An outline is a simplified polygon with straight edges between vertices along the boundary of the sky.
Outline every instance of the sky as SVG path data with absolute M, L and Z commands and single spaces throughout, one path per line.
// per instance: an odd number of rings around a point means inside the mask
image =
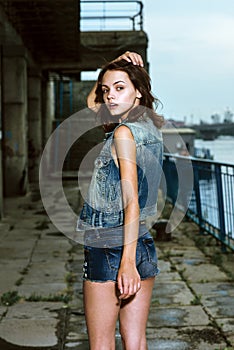
M 223 118 L 224 112 L 228 109 L 234 112 L 234 0 L 143 0 L 144 8 L 144 30 L 148 36 L 148 61 L 150 65 L 150 72 L 153 93 L 163 102 L 163 109 L 158 109 L 167 118 L 185 121 L 189 124 L 195 124 L 201 121 L 212 122 L 211 115 L 217 113 Z

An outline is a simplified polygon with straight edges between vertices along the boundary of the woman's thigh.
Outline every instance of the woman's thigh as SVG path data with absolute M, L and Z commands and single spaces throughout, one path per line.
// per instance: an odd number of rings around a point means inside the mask
M 121 334 L 125 343 L 126 349 L 142 349 L 146 349 L 145 333 L 148 317 L 151 299 L 155 278 L 154 277 L 141 281 L 141 288 L 134 297 L 128 299 L 123 302 L 121 306 L 120 313 L 120 326 Z
M 116 323 L 118 316 L 120 305 L 119 300 L 117 294 L 116 283 L 111 281 L 112 282 L 98 282 L 84 281 L 83 289 L 84 291 L 84 304 L 86 320 L 90 344 L 90 349 L 107 349 L 109 350 L 114 349 L 115 339 L 115 335 Z

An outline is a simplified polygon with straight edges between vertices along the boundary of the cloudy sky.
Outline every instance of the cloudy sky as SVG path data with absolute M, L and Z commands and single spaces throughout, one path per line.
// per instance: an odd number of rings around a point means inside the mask
M 153 91 L 162 102 L 164 106 L 162 111 L 167 118 L 182 120 L 186 117 L 187 122 L 211 121 L 210 115 L 218 112 L 222 118 L 224 111 L 228 108 L 234 113 L 234 0 L 143 0 L 144 6 L 144 27 L 149 39 L 148 60 L 150 64 L 150 74 L 152 81 Z

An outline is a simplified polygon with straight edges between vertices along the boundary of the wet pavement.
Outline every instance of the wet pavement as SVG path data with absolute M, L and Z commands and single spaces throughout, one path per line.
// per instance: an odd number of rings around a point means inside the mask
M 82 246 L 74 243 L 61 234 L 50 221 L 45 212 L 36 190 L 24 197 L 5 199 L 5 216 L 0 223 L 0 291 L 1 300 L 0 309 L 0 350 L 22 350 L 43 349 L 49 350 L 89 349 L 82 302 L 82 265 L 83 259 Z M 234 282 L 232 270 L 234 265 L 233 253 L 222 253 L 214 240 L 200 235 L 197 225 L 184 220 L 172 234 L 172 241 L 156 242 L 161 272 L 155 283 L 147 328 L 148 350 L 221 350 L 234 349 Z M 72 207 L 77 209 L 77 182 L 68 180 L 65 184 L 65 192 L 68 200 Z M 116 350 L 122 349 L 117 324 L 116 335 Z

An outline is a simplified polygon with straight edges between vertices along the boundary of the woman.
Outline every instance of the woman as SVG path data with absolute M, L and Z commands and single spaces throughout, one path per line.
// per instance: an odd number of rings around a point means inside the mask
M 150 215 L 155 214 L 158 187 L 160 178 L 162 159 L 162 140 L 161 133 L 158 128 L 162 125 L 163 119 L 153 111 L 153 105 L 155 100 L 151 93 L 150 80 L 148 75 L 143 67 L 141 56 L 136 53 L 127 52 L 115 60 L 109 63 L 100 72 L 96 86 L 88 97 L 88 107 L 92 108 L 102 120 L 106 134 L 106 140 L 98 158 L 95 162 L 95 167 L 88 194 L 81 213 L 78 226 L 85 229 L 84 296 L 85 313 L 90 345 L 90 350 L 110 350 L 115 349 L 115 335 L 116 323 L 119 317 L 119 326 L 124 350 L 147 350 L 146 333 L 146 326 L 151 298 L 155 277 L 158 273 L 156 253 L 153 240 L 145 225 L 145 219 Z

